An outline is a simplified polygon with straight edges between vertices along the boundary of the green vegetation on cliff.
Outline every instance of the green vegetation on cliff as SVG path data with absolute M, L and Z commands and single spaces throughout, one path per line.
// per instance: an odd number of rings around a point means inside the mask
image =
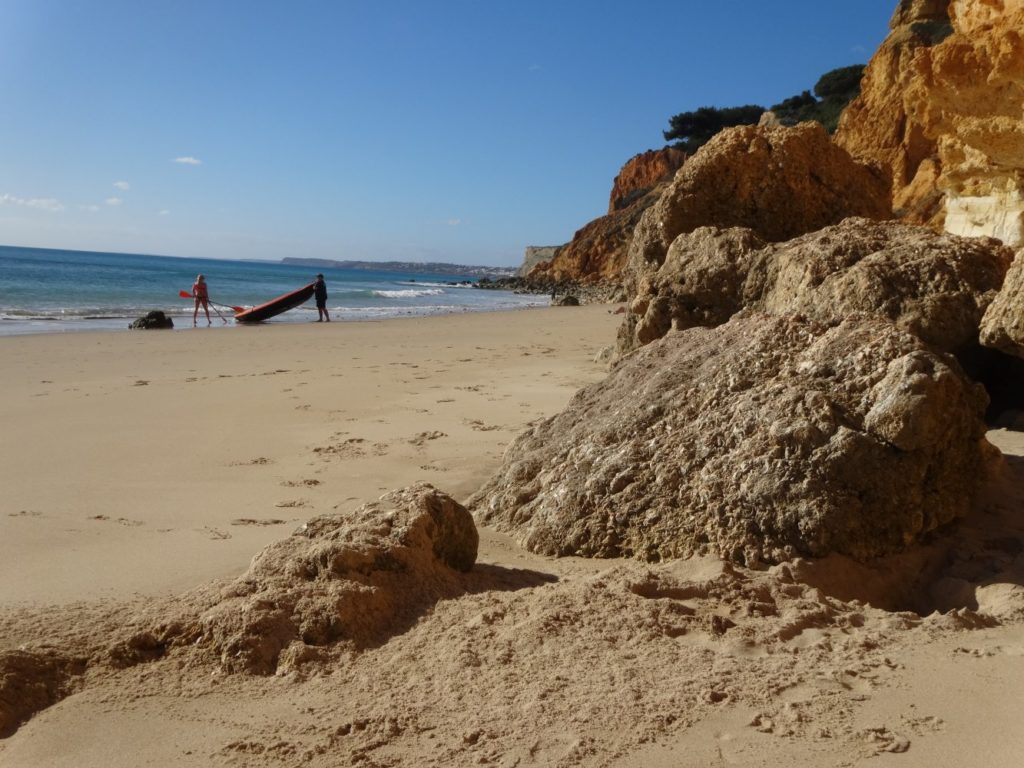
M 783 125 L 794 125 L 805 120 L 817 120 L 831 133 L 835 131 L 841 111 L 859 94 L 864 65 L 859 64 L 833 70 L 821 76 L 814 88 L 814 92 L 804 91 L 769 108 Z M 662 133 L 667 141 L 677 141 L 677 146 L 692 154 L 723 128 L 756 123 L 766 110 L 758 104 L 724 108 L 702 107 L 694 111 L 676 114 L 669 119 L 670 128 Z

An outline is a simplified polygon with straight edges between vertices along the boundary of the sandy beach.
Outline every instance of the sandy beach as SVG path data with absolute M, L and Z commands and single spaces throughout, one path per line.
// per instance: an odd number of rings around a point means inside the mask
M 540 766 L 1019 765 L 1024 745 L 1016 717 L 1024 701 L 1024 587 L 978 568 L 972 582 L 975 608 L 920 614 L 886 604 L 886 588 L 952 551 L 939 541 L 925 559 L 894 561 L 867 570 L 843 561 L 818 569 L 778 566 L 759 573 L 701 558 L 650 566 L 638 562 L 539 557 L 482 527 L 479 558 L 459 597 L 437 603 L 404 632 L 329 665 L 267 677 L 233 674 L 175 656 L 122 669 L 89 665 L 67 696 L 0 740 L 0 765 L 16 768 L 119 766 L 468 765 Z M 613 341 L 620 319 L 609 305 L 360 323 L 164 332 L 94 333 L 0 338 L 0 487 L 0 650 L 56 648 L 86 656 L 110 644 L 137 615 L 176 611 L 186 593 L 238 577 L 261 548 L 286 536 L 312 516 L 353 510 L 389 491 L 425 480 L 462 502 L 499 466 L 505 445 L 530 422 L 557 413 L 579 388 L 605 377 L 596 353 Z M 1024 572 L 1020 545 L 1024 435 L 997 429 L 989 437 L 1009 458 L 978 511 L 957 534 L 972 563 L 999 559 L 1000 573 Z

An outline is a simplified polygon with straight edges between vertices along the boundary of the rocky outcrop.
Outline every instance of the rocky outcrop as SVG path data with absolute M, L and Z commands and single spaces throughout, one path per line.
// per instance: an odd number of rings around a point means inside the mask
M 539 264 L 549 262 L 555 255 L 561 246 L 527 246 L 525 249 L 523 262 L 517 273 L 517 277 L 526 277 L 533 268 Z
M 993 450 L 984 439 L 985 390 L 967 379 L 953 359 L 930 351 L 922 342 L 883 320 L 852 318 L 830 328 L 797 318 L 745 313 L 720 326 L 673 333 L 628 357 L 601 383 L 581 390 L 563 412 L 521 434 L 507 450 L 502 470 L 469 503 L 479 521 L 512 533 L 530 550 L 551 555 L 630 556 L 652 561 L 710 551 L 749 565 L 786 560 L 797 554 L 819 556 L 836 551 L 861 559 L 901 550 L 917 537 L 966 513 Z
M 1017 255 L 1006 277 L 1001 290 L 986 310 L 980 328 L 980 340 L 983 345 L 1024 359 L 1024 250 L 1020 250 Z
M 202 610 L 170 620 L 164 619 L 115 646 L 109 653 L 116 664 L 128 665 L 157 658 L 178 645 L 217 659 L 226 671 L 268 674 L 313 659 L 327 647 L 340 642 L 355 650 L 379 643 L 415 620 L 420 613 L 441 598 L 462 591 L 456 573 L 474 567 L 479 539 L 472 517 L 460 504 L 428 484 L 422 483 L 386 495 L 348 515 L 321 516 L 311 519 L 289 538 L 268 546 L 254 558 L 248 572 L 222 591 L 193 600 L 208 603 Z
M 675 239 L 663 263 L 656 267 L 642 260 L 633 265 L 637 291 L 619 335 L 619 353 L 627 352 L 677 329 L 721 324 L 746 307 L 779 315 L 797 313 L 830 324 L 850 314 L 863 313 L 884 317 L 937 349 L 967 358 L 977 349 L 979 323 L 1000 288 L 1013 257 L 1012 251 L 991 238 L 972 239 L 937 233 L 923 227 L 853 218 L 784 243 L 767 244 L 750 229 L 701 228 Z
M 626 163 L 614 181 L 609 204 L 609 213 L 592 221 L 577 231 L 569 243 L 561 247 L 550 261 L 538 265 L 528 274 L 532 280 L 549 283 L 577 282 L 618 284 L 628 256 L 628 250 L 634 230 L 644 211 L 657 201 L 668 182 L 685 160 L 687 154 L 670 146 L 660 150 L 652 150 L 636 156 Z
M 892 18 L 890 34 L 870 62 L 862 83 L 861 96 L 844 112 L 835 140 L 860 161 L 873 163 L 891 173 L 894 212 L 908 221 L 927 222 L 957 234 L 994 236 L 1015 247 L 1024 243 L 1024 4 L 1015 0 L 903 0 Z
M 164 312 L 158 310 L 154 310 L 139 318 L 134 321 L 129 325 L 129 329 L 168 329 L 173 328 L 173 320 L 166 316 Z
M 609 202 L 608 215 L 627 207 L 634 201 L 644 195 L 660 183 L 672 177 L 678 169 L 682 167 L 688 155 L 683 150 L 669 146 L 658 150 L 652 150 L 636 155 L 625 164 L 614 180 Z
M 629 251 L 629 268 L 624 279 L 635 290 L 637 267 L 642 272 L 661 265 L 674 238 L 703 226 L 746 227 L 768 242 L 786 240 L 857 215 L 881 220 L 890 216 L 887 182 L 882 177 L 853 161 L 845 151 L 835 146 L 821 124 L 809 122 L 792 127 L 744 126 L 723 130 L 689 159 L 660 199 L 646 213 L 636 229 Z

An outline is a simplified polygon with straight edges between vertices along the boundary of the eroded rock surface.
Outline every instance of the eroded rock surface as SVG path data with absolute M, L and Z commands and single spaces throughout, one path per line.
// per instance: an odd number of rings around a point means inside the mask
M 687 156 L 686 151 L 669 146 L 658 150 L 651 150 L 634 156 L 624 165 L 614 180 L 610 195 L 608 213 L 627 207 L 634 201 L 648 192 L 660 183 L 672 177 L 683 165 Z
M 225 671 L 267 674 L 316 658 L 323 647 L 344 642 L 353 650 L 374 645 L 415 622 L 424 609 L 443 597 L 461 592 L 457 572 L 471 570 L 477 554 L 478 536 L 472 517 L 459 503 L 425 483 L 389 493 L 348 515 L 331 515 L 312 518 L 290 537 L 267 547 L 254 558 L 248 572 L 220 592 L 196 594 L 191 601 L 193 609 L 172 620 L 159 621 L 111 649 L 112 660 L 125 666 L 158 658 L 175 646 L 188 646 L 205 655 L 216 655 Z
M 554 555 L 629 556 L 652 560 L 709 552 L 749 564 L 779 562 L 798 554 L 820 556 L 834 551 L 862 559 L 900 550 L 920 535 L 966 513 L 991 452 L 982 418 L 988 400 L 982 388 L 966 379 L 955 360 L 938 354 L 885 320 L 854 318 L 830 328 L 803 319 L 747 313 L 713 329 L 699 328 L 669 335 L 626 358 L 605 381 L 578 392 L 565 411 L 521 434 L 508 449 L 503 468 L 469 503 L 479 521 L 513 533 L 530 550 Z
M 620 354 L 664 336 L 669 330 L 721 324 L 745 307 L 777 314 L 799 313 L 823 322 L 834 322 L 852 313 L 872 313 L 886 318 L 940 350 L 968 357 L 977 347 L 979 322 L 1000 288 L 1013 257 L 1012 251 L 990 238 L 971 239 L 936 233 L 923 227 L 850 218 L 842 223 L 783 243 L 767 244 L 752 230 L 703 228 L 675 238 L 663 263 L 655 265 L 640 259 L 631 265 L 637 291 L 619 335 Z
M 635 279 L 630 273 L 636 264 L 661 265 L 675 237 L 704 226 L 749 228 L 766 241 L 783 241 L 839 222 L 851 215 L 883 220 L 890 217 L 889 189 L 884 177 L 855 162 L 845 151 L 834 144 L 820 123 L 808 122 L 793 127 L 741 126 L 723 130 L 697 152 L 677 174 L 663 196 L 642 216 L 629 249 L 629 268 L 626 275 L 627 285 Z
M 1007 274 L 1001 290 L 988 307 L 983 317 L 980 329 L 980 340 L 983 345 L 1024 358 L 1024 250 L 1020 250 Z

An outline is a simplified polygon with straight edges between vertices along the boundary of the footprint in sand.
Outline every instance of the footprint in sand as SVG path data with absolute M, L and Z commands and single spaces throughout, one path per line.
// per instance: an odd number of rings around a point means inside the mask
M 305 508 L 309 506 L 309 502 L 303 499 L 299 499 L 297 500 L 287 500 L 276 503 L 275 506 L 279 508 Z
M 20 510 L 17 512 L 6 513 L 8 517 L 42 517 L 42 513 L 38 511 L 32 510 Z
M 324 458 L 328 458 L 332 456 L 336 456 L 340 458 L 359 458 L 366 455 L 366 451 L 362 444 L 368 442 L 362 438 L 349 438 L 339 443 L 325 446 L 314 447 L 313 452 Z
M 866 743 L 869 753 L 873 754 L 892 753 L 896 754 L 903 753 L 909 750 L 911 743 L 908 738 L 885 727 L 866 728 L 858 734 Z
M 435 440 L 440 438 L 447 437 L 446 433 L 434 430 L 436 431 L 424 432 L 423 431 L 407 441 L 414 446 L 423 446 L 428 441 Z
M 273 518 L 265 519 L 243 518 L 239 518 L 230 521 L 230 525 L 241 526 L 268 526 L 286 524 L 287 520 Z
M 133 386 L 147 386 L 150 382 L 146 380 L 139 379 L 134 382 Z
M 483 432 L 499 430 L 503 429 L 504 427 L 500 425 L 487 425 L 479 420 L 464 420 L 463 424 L 465 424 L 475 431 L 481 431 Z
M 268 465 L 273 463 L 273 460 L 265 457 L 257 457 L 249 460 L 243 460 L 230 462 L 228 466 L 245 466 Z
M 320 485 L 322 481 L 315 479 L 302 479 L 300 480 L 286 480 L 281 482 L 281 486 L 292 487 L 302 487 L 300 486 L 312 487 Z
M 226 540 L 232 538 L 230 533 L 222 531 L 218 529 L 209 527 L 203 527 L 201 530 L 206 533 L 211 540 Z

